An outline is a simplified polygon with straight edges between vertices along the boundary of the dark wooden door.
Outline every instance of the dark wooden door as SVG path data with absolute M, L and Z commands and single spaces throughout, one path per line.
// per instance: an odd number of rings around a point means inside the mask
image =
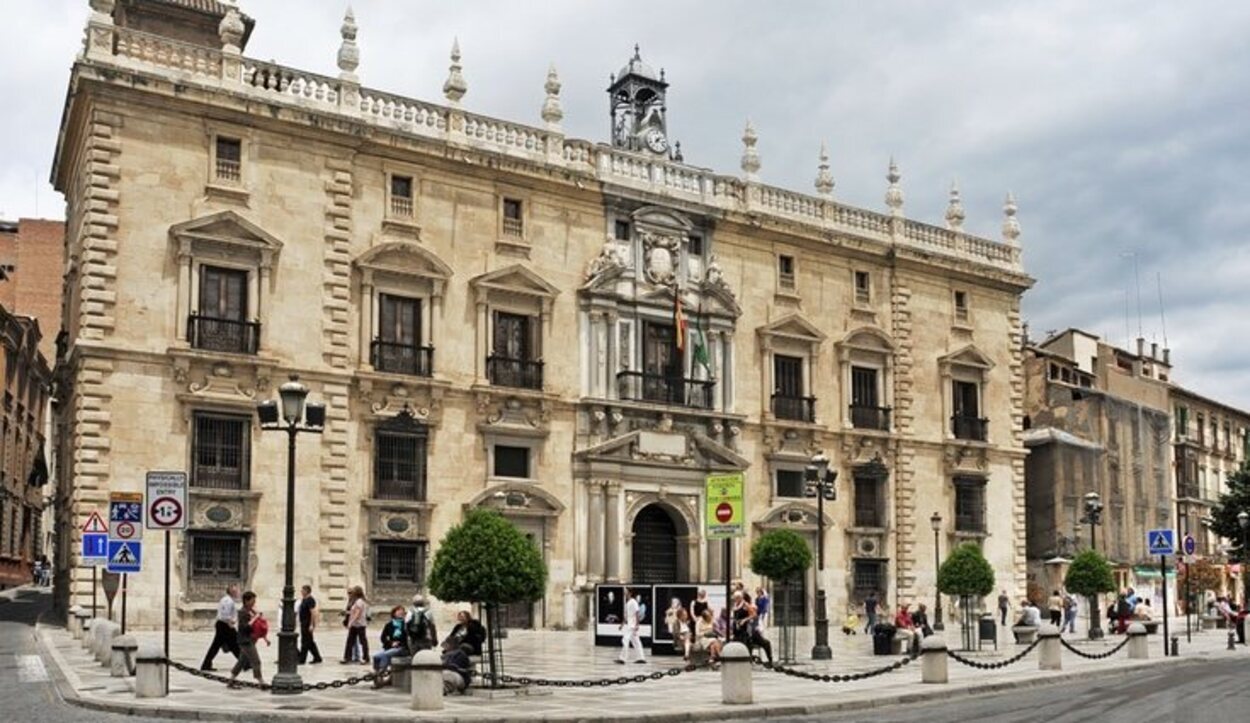
M 649 505 L 639 512 L 633 523 L 632 568 L 631 582 L 643 584 L 658 584 L 679 582 L 678 577 L 677 533 L 675 524 L 669 514 L 657 505 Z

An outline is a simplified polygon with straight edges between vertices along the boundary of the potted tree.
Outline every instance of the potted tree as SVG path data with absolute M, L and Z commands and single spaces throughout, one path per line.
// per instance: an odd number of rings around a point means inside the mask
M 1111 568 L 1105 557 L 1095 550 L 1089 549 L 1078 554 L 1069 567 L 1064 583 L 1068 591 L 1088 598 L 1090 620 L 1089 639 L 1097 639 L 1102 637 L 1102 632 L 1099 626 L 1099 609 L 1097 597 L 1099 593 L 1112 592 L 1115 588 L 1115 583 Z
M 974 646 L 972 617 L 974 605 L 979 605 L 980 599 L 992 593 L 995 585 L 995 575 L 993 569 L 983 555 L 979 546 L 972 542 L 966 542 L 954 549 L 940 567 L 938 574 L 938 588 L 940 593 L 959 597 L 963 620 L 963 642 L 965 650 L 971 650 Z
M 753 541 L 750 554 L 750 566 L 753 571 L 769 579 L 774 585 L 773 605 L 775 612 L 772 617 L 778 621 L 781 635 L 778 660 L 783 663 L 794 662 L 794 621 L 786 606 L 777 604 L 790 599 L 795 593 L 796 584 L 811 566 L 812 554 L 809 545 L 800 535 L 790 530 L 777 529 L 765 532 Z
M 469 512 L 462 523 L 452 528 L 444 537 L 435 556 L 428 580 L 430 592 L 444 601 L 478 603 L 484 609 L 488 631 L 488 650 L 491 687 L 498 687 L 502 649 L 498 644 L 497 613 L 499 605 L 521 602 L 533 602 L 542 597 L 547 578 L 547 572 L 540 550 L 511 523 L 495 511 L 479 509 Z

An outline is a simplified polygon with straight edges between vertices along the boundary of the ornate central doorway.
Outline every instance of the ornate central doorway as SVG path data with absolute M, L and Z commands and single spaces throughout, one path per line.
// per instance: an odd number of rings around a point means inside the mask
M 679 574 L 678 533 L 677 526 L 669 512 L 657 504 L 651 504 L 641 509 L 633 521 L 632 567 L 631 582 L 643 584 L 659 584 L 683 581 Z

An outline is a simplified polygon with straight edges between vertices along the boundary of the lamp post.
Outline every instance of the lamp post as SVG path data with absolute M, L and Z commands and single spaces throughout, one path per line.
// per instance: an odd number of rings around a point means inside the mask
M 1247 605 L 1250 601 L 1250 568 L 1250 533 L 1250 513 L 1244 510 L 1238 513 L 1237 518 L 1242 531 L 1241 575 L 1243 582 L 1243 596 L 1241 609 L 1245 610 Z
M 279 644 L 278 672 L 271 681 L 273 694 L 293 694 L 302 692 L 302 681 L 297 671 L 297 637 L 295 621 L 293 575 L 294 555 L 294 512 L 296 435 L 301 432 L 322 433 L 325 423 L 325 404 L 305 403 L 309 389 L 298 381 L 298 375 L 292 374 L 288 381 L 279 387 L 280 403 L 272 400 L 258 403 L 257 414 L 262 429 L 285 431 L 288 437 L 287 484 L 285 544 L 285 575 L 282 596 L 282 624 L 278 634 Z
M 821 452 L 813 456 L 810 463 L 805 469 L 805 496 L 817 498 L 818 518 L 818 532 L 817 549 L 818 565 L 816 603 L 815 643 L 810 654 L 813 660 L 830 660 L 832 656 L 831 649 L 828 643 L 828 621 L 826 609 L 826 594 L 823 586 L 825 521 L 823 508 L 826 500 L 831 502 L 836 500 L 836 486 L 837 472 L 829 469 L 830 460 Z
M 934 512 L 930 519 L 931 526 L 934 533 L 935 581 L 935 602 L 933 631 L 944 631 L 944 626 L 942 619 L 942 602 L 941 593 L 937 582 L 940 571 L 940 558 L 939 537 L 943 519 L 938 512 Z
M 1095 527 L 1101 523 L 1101 515 L 1104 506 L 1097 492 L 1088 492 L 1084 497 L 1084 506 L 1085 514 L 1079 521 L 1089 525 L 1090 533 L 1090 549 L 1096 551 Z M 1092 639 L 1100 639 L 1104 636 L 1100 626 L 1100 616 L 1097 597 L 1096 593 L 1089 597 L 1090 617 L 1090 627 L 1088 637 Z

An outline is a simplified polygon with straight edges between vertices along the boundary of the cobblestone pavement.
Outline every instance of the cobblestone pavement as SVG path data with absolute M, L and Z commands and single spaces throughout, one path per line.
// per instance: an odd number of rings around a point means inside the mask
M 1151 661 L 1129 661 L 1124 650 L 1104 660 L 1088 660 L 1064 649 L 1062 672 L 1039 672 L 1036 650 L 1016 664 L 993 670 L 976 669 L 950 660 L 950 682 L 947 686 L 921 685 L 919 661 L 880 676 L 850 682 L 828 683 L 784 675 L 758 667 L 754 670 L 754 705 L 729 707 L 721 703 L 721 675 L 708 669 L 626 685 L 536 689 L 523 696 L 490 697 L 475 695 L 447 697 L 444 711 L 425 715 L 434 720 L 635 720 L 649 716 L 671 719 L 710 719 L 808 714 L 833 708 L 864 707 L 960 692 L 989 691 L 1124 672 L 1144 666 L 1175 664 L 1175 659 L 1161 659 L 1161 641 L 1151 636 Z M 110 678 L 106 669 L 93 662 L 64 628 L 45 625 L 39 631 L 51 664 L 63 670 L 67 686 L 87 704 L 142 713 L 231 716 L 243 720 L 260 720 L 285 715 L 302 718 L 367 720 L 412 719 L 407 695 L 390 689 L 374 690 L 367 684 L 285 697 L 252 690 L 236 690 L 177 671 L 171 672 L 171 696 L 162 700 L 135 700 L 132 679 Z M 617 665 L 617 647 L 592 647 L 588 632 L 512 631 L 505 643 L 507 674 L 568 680 L 593 680 L 648 673 L 682 665 L 679 657 L 651 655 L 645 665 Z M 900 657 L 871 656 L 871 639 L 863 635 L 847 637 L 838 634 L 832 639 L 833 661 L 797 664 L 796 670 L 819 675 L 869 671 L 899 661 Z M 326 629 L 319 641 L 327 662 L 299 668 L 306 684 L 368 673 L 368 666 L 338 664 L 344 640 L 342 629 Z M 171 657 L 188 665 L 197 666 L 212 636 L 202 631 L 172 634 Z M 1246 656 L 1245 649 L 1224 653 L 1224 631 L 1196 634 L 1192 645 L 1182 647 L 1182 656 Z M 998 649 L 966 655 L 982 663 L 1002 662 L 1023 649 L 1002 640 Z M 1093 642 L 1070 638 L 1084 652 L 1110 651 L 1121 639 Z M 261 651 L 266 677 L 276 670 L 277 644 Z M 810 632 L 801 631 L 796 649 L 804 653 L 810 648 Z M 160 632 L 136 632 L 141 641 L 160 643 Z M 225 653 L 216 662 L 219 671 L 234 659 Z M 375 643 L 379 632 L 371 630 L 370 643 Z

